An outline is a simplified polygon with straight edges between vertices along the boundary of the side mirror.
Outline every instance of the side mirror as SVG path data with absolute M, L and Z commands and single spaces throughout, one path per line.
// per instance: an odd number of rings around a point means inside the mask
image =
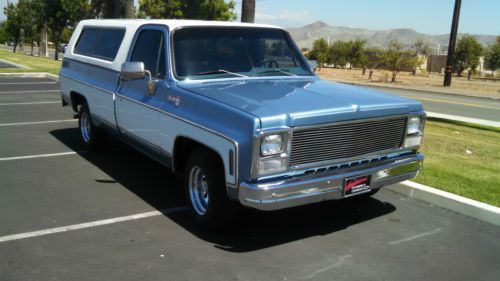
M 308 60 L 309 65 L 314 72 L 316 71 L 318 65 L 316 60 Z
M 144 63 L 142 62 L 126 62 L 122 64 L 121 69 L 121 78 L 124 80 L 137 80 L 144 79 L 145 75 Z

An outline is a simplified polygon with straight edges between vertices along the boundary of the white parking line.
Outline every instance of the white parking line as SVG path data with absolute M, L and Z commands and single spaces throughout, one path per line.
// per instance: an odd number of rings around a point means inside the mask
M 0 106 L 17 105 L 29 105 L 46 104 L 57 104 L 62 102 L 60 101 L 40 101 L 38 102 L 33 102 L 15 103 L 0 103 Z
M 78 120 L 76 119 L 66 119 L 62 120 L 58 120 L 42 121 L 29 122 L 11 123 L 6 123 L 0 124 L 0 127 L 11 126 L 27 125 L 46 124 L 51 123 L 70 122 L 74 122 Z
M 46 81 L 42 82 L 0 82 L 0 85 L 17 85 L 21 84 L 25 85 L 34 84 L 54 84 L 58 83 L 54 81 L 50 82 L 45 82 Z
M 187 210 L 187 207 L 176 207 L 158 211 L 154 211 L 125 216 L 102 220 L 78 224 L 54 228 L 36 231 L 17 234 L 4 236 L 0 237 L 0 243 L 16 240 L 41 236 L 51 234 L 64 232 L 88 228 L 117 223 L 127 221 L 136 220 L 145 218 L 174 213 Z
M 60 92 L 60 90 L 29 90 L 27 91 L 0 91 L 0 94 L 4 94 L 21 93 L 43 93 L 56 92 Z
M 71 151 L 69 152 L 56 153 L 46 154 L 30 155 L 22 156 L 8 157 L 0 158 L 0 162 L 1 161 L 19 160 L 26 159 L 41 158 L 52 157 L 70 155 L 74 155 L 78 153 L 84 153 L 88 151 Z
M 390 245 L 394 245 L 399 244 L 404 242 L 408 242 L 417 239 L 427 236 L 432 235 L 434 235 L 442 231 L 444 229 L 442 228 L 437 228 L 437 229 L 419 234 L 406 238 L 399 240 L 394 241 L 387 243 Z

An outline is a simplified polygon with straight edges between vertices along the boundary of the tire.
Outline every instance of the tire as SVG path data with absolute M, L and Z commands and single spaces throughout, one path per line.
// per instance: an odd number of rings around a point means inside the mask
M 94 151 L 101 150 L 106 146 L 107 142 L 107 136 L 105 132 L 100 128 L 94 125 L 93 120 L 92 122 L 90 111 L 87 103 L 86 102 L 81 105 L 79 112 L 79 129 L 82 140 L 85 146 Z
M 191 153 L 186 163 L 184 175 L 184 184 L 186 195 L 188 205 L 195 220 L 203 226 L 210 228 L 219 228 L 227 225 L 234 221 L 237 217 L 239 208 L 238 203 L 231 200 L 228 196 L 226 190 L 226 185 L 223 166 L 217 155 L 213 152 L 206 149 L 197 149 Z

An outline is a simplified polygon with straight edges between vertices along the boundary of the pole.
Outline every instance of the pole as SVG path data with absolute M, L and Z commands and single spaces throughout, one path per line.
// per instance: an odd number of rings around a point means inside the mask
M 241 22 L 253 23 L 254 22 L 255 14 L 255 0 L 243 0 L 242 3 L 242 9 Z
M 134 11 L 135 13 L 134 6 L 134 0 L 125 0 L 125 18 L 128 19 L 133 19 L 134 17 Z
M 450 35 L 446 65 L 444 81 L 443 86 L 447 87 L 451 85 L 452 75 L 454 71 L 455 59 L 455 50 L 457 33 L 460 13 L 461 0 L 455 0 L 455 4 Z

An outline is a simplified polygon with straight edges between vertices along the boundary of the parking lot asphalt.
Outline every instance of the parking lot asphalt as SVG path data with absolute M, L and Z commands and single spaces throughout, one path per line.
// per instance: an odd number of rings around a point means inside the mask
M 89 152 L 81 145 L 76 121 L 71 120 L 74 114 L 69 107 L 62 108 L 56 83 L 43 79 L 0 78 L 0 280 L 286 280 L 497 280 L 500 275 L 500 228 L 384 190 L 369 200 L 348 200 L 325 203 L 275 212 L 244 210 L 238 223 L 223 231 L 205 231 L 193 222 L 185 208 L 181 179 L 159 164 L 115 140 L 108 151 Z

